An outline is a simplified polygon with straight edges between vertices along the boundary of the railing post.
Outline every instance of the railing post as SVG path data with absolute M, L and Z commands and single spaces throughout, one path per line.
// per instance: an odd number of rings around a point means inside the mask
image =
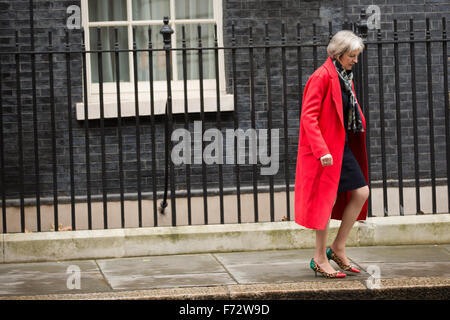
M 166 169 L 167 167 L 167 163 L 169 160 L 168 156 L 169 152 L 172 148 L 172 142 L 170 138 L 170 135 L 172 131 L 173 122 L 172 115 L 172 105 L 171 82 L 172 65 L 171 62 L 171 36 L 174 31 L 168 24 L 169 20 L 167 16 L 163 20 L 164 25 L 160 31 L 163 36 L 164 45 L 163 48 L 165 50 L 166 60 L 166 69 L 167 91 L 167 101 L 166 110 L 167 114 L 166 121 L 166 151 L 165 149 L 166 157 Z M 170 161 L 169 165 L 170 167 L 171 203 L 172 225 L 175 227 L 176 223 L 175 190 L 174 179 L 174 173 L 173 162 Z M 161 204 L 162 209 L 168 205 L 165 200 Z M 167 175 L 167 168 L 166 173 Z
M 370 134 L 370 114 L 368 106 L 369 102 L 368 91 L 369 93 L 368 70 L 368 56 L 367 43 L 365 48 L 362 54 L 360 72 L 361 70 L 361 81 L 360 86 L 362 89 L 361 95 L 362 103 L 361 107 L 365 117 L 366 121 L 366 141 L 368 164 L 368 179 L 370 184 L 371 178 L 371 172 L 370 168 L 371 162 Z M 367 42 L 368 34 L 368 26 L 367 15 L 365 9 L 362 9 L 358 23 L 358 30 L 359 36 L 364 40 L 362 41 Z M 368 214 L 371 218 L 372 214 L 371 190 L 369 187 Z

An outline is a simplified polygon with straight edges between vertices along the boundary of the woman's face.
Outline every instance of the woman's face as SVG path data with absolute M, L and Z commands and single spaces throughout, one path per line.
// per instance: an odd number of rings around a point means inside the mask
M 351 70 L 354 64 L 358 62 L 359 49 L 354 51 L 352 51 L 344 53 L 341 57 L 338 58 L 338 60 L 344 68 L 344 69 L 349 70 Z

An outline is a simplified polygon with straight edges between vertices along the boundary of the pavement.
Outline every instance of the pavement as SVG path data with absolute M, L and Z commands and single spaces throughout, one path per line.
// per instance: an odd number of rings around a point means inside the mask
M 279 250 L 152 256 L 68 261 L 0 264 L 0 300 L 58 300 L 149 299 L 153 300 L 168 299 L 415 299 L 450 299 L 450 244 L 442 245 L 386 246 L 354 247 L 347 248 L 347 255 L 353 263 L 363 271 L 357 275 L 349 275 L 343 279 L 327 279 L 319 275 L 315 277 L 314 273 L 309 267 L 310 260 L 314 253 L 314 249 Z M 337 270 L 337 265 L 331 262 Z

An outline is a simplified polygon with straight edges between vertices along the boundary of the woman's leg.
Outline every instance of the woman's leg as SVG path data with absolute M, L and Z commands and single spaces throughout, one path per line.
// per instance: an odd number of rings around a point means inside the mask
M 330 264 L 326 255 L 326 250 L 327 246 L 326 244 L 329 225 L 330 220 L 328 220 L 327 224 L 324 230 L 316 230 L 316 247 L 314 256 L 314 260 L 318 263 L 323 270 L 328 273 L 333 273 L 337 271 Z
M 351 191 L 351 198 L 344 210 L 342 218 L 341 224 L 336 237 L 334 241 L 330 247 L 335 252 L 338 257 L 342 259 L 345 264 L 349 264 L 350 262 L 347 258 L 345 252 L 345 246 L 350 232 L 363 206 L 369 195 L 369 190 L 368 185 Z

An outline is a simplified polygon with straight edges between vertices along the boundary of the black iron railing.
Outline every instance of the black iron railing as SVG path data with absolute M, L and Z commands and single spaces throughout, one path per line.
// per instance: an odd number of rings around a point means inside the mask
M 2 219 L 3 233 L 10 232 L 8 209 L 19 207 L 20 222 L 15 222 L 23 233 L 27 230 L 26 207 L 32 204 L 36 211 L 36 231 L 43 231 L 41 206 L 52 205 L 54 230 L 58 230 L 61 204 L 70 203 L 71 230 L 77 230 L 77 203 L 87 203 L 87 229 L 93 229 L 94 202 L 102 202 L 103 229 L 110 228 L 108 204 L 111 200 L 120 201 L 120 228 L 127 227 L 126 200 L 137 200 L 138 227 L 144 227 L 143 219 L 152 215 L 154 227 L 160 225 L 158 221 L 168 205 L 166 198 L 170 197 L 171 225 L 177 225 L 177 198 L 187 197 L 187 224 L 193 224 L 192 197 L 203 196 L 203 224 L 209 224 L 208 196 L 219 195 L 219 223 L 226 223 L 225 195 L 236 194 L 237 223 L 242 223 L 242 193 L 253 194 L 253 222 L 261 221 L 259 195 L 268 192 L 270 221 L 277 221 L 275 192 L 284 192 L 285 210 L 283 220 L 294 220 L 290 192 L 294 189 L 296 142 L 298 138 L 298 119 L 292 119 L 292 114 L 300 115 L 303 88 L 308 76 L 323 62 L 325 49 L 333 33 L 333 25 L 329 24 L 328 34 L 318 34 L 314 25 L 312 35 L 301 37 L 300 23 L 296 27 L 296 43 L 288 43 L 286 23 L 282 23 L 280 43 L 273 43 L 269 36 L 269 24 L 265 23 L 263 44 L 254 44 L 253 27 L 248 27 L 248 44 L 238 45 L 234 22 L 229 36 L 230 46 L 219 46 L 216 25 L 213 47 L 203 47 L 201 29 L 198 25 L 198 47 L 188 49 L 183 26 L 181 48 L 173 48 L 171 44 L 171 30 L 166 17 L 161 32 L 164 43 L 163 49 L 154 49 L 149 26 L 147 48 L 138 48 L 136 44 L 136 29 L 133 29 L 133 49 L 119 49 L 118 28 L 114 31 L 115 47 L 111 50 L 103 50 L 100 39 L 96 48 L 86 49 L 84 31 L 81 31 L 81 45 L 72 46 L 67 30 L 64 50 L 54 49 L 52 31 L 48 35 L 48 50 L 36 51 L 32 41 L 30 50 L 21 50 L 19 30 L 15 33 L 16 45 L 15 52 L 0 52 L 0 142 Z M 361 35 L 365 40 L 366 47 L 355 70 L 355 88 L 367 122 L 367 146 L 369 162 L 369 176 L 372 186 L 382 185 L 384 216 L 389 214 L 388 185 L 398 186 L 400 215 L 404 215 L 404 139 L 402 113 L 411 111 L 413 156 L 414 168 L 409 174 L 408 186 L 415 186 L 417 215 L 422 213 L 421 188 L 428 179 L 431 185 L 432 213 L 437 213 L 436 133 L 445 139 L 445 152 L 438 155 L 446 167 L 438 182 L 447 187 L 447 198 L 450 206 L 450 150 L 447 35 L 445 17 L 441 23 L 440 38 L 431 38 L 430 19 L 426 20 L 425 37 L 418 39 L 411 19 L 409 23 L 409 37 L 400 39 L 397 21 L 393 21 L 392 39 L 383 39 L 382 30 L 368 31 L 364 13 L 359 23 L 343 25 Z M 220 132 L 229 127 L 237 130 L 242 127 L 256 129 L 263 126 L 268 129 L 268 154 L 272 154 L 272 129 L 281 129 L 281 171 L 266 178 L 258 174 L 259 164 L 239 165 L 237 137 L 234 137 L 234 163 L 231 170 L 223 163 L 208 165 L 204 161 L 193 176 L 194 165 L 175 166 L 169 155 L 173 145 L 170 135 L 177 123 L 188 131 L 194 119 L 213 124 Z M 122 118 L 119 54 L 130 52 L 133 58 L 135 116 L 131 120 Z M 418 100 L 417 77 L 425 81 L 428 117 L 429 178 L 420 178 L 420 154 Z M 103 59 L 105 52 L 115 55 L 117 117 L 114 121 L 105 118 Z M 153 55 L 157 52 L 165 52 L 167 94 L 166 115 L 156 115 L 154 107 Z M 187 52 L 193 50 L 198 54 L 200 112 L 196 114 L 189 113 L 187 94 Z M 205 112 L 203 62 L 203 52 L 213 50 L 217 109 L 213 118 Z M 181 51 L 184 92 L 184 114 L 174 115 L 172 108 L 172 56 L 174 51 Z M 48 73 L 48 112 L 51 116 L 43 125 L 49 125 L 51 157 L 43 157 L 40 140 L 48 131 L 40 130 L 38 92 L 43 87 L 37 83 Z M 97 55 L 100 116 L 98 120 L 88 120 L 90 99 L 88 92 L 88 58 Z M 74 61 L 79 61 L 82 84 L 78 85 L 83 97 L 85 121 L 75 121 L 74 114 Z M 225 113 L 221 109 L 219 82 L 221 72 L 226 72 L 230 84 L 228 89 L 233 93 L 234 111 Z M 135 143 L 133 179 L 127 179 L 126 159 L 124 130 L 134 127 L 134 135 L 127 134 Z M 138 83 L 138 53 L 148 53 L 149 91 L 140 93 Z M 24 125 L 24 100 L 32 106 L 32 132 L 33 150 L 32 163 L 25 149 L 30 132 Z M 386 107 L 389 101 L 395 106 L 395 146 L 386 131 Z M 117 140 L 117 169 L 108 168 L 109 158 L 106 149 L 111 143 L 111 136 Z M 393 82 L 385 83 L 386 49 L 393 50 Z M 62 103 L 55 94 L 55 84 L 65 83 L 65 109 L 56 107 Z M 144 94 L 150 96 L 150 115 L 140 116 L 140 102 Z M 426 57 L 425 78 L 417 74 L 416 57 Z M 158 129 L 164 129 L 164 157 L 157 153 Z M 244 78 L 236 66 L 248 62 L 247 85 L 240 86 L 238 82 Z M 65 64 L 65 79 L 55 79 L 55 65 Z M 388 169 L 390 154 L 397 157 L 396 178 Z M 62 177 L 59 170 L 61 151 L 69 164 Z M 220 50 L 230 59 L 224 70 L 219 67 Z M 58 134 L 62 130 L 67 138 L 67 145 L 60 149 Z M 262 77 L 265 97 L 261 100 L 256 99 Z M 46 72 L 37 74 L 36 59 L 45 64 Z M 31 76 L 31 93 L 24 94 L 23 85 Z M 85 171 L 76 171 L 81 150 Z M 273 62 L 279 58 L 279 74 L 273 77 Z M 151 211 L 143 208 L 144 199 L 153 199 Z M 112 184 L 109 179 L 112 169 L 119 174 Z M 100 154 L 100 161 L 92 162 L 93 150 Z M 249 121 L 240 119 L 244 108 L 249 115 Z M 405 91 L 412 99 L 406 103 L 401 100 Z M 401 79 L 406 79 L 411 90 L 406 92 Z M 440 113 L 439 128 L 435 126 L 436 110 Z M 405 65 L 409 71 L 408 77 L 399 69 Z M 213 176 L 207 171 L 211 166 L 217 169 Z M 43 184 L 43 176 L 51 176 L 49 183 Z M 31 73 L 22 73 L 29 62 Z M 99 137 L 99 149 L 91 144 Z M 409 55 L 400 55 L 399 49 L 409 51 Z M 143 148 L 146 139 L 150 139 L 150 147 Z M 248 91 L 240 102 L 242 88 Z M 369 216 L 372 216 L 372 201 L 369 201 Z M 374 165 L 379 174 L 373 179 Z M 443 63 L 432 63 L 437 56 Z M 288 95 L 295 88 L 295 99 Z M 15 140 L 17 148 L 9 149 Z M 282 101 L 274 101 L 275 93 Z M 443 81 L 436 84 L 436 75 Z M 417 52 L 422 44 L 426 49 Z M 386 100 L 386 93 L 394 96 Z M 202 153 L 206 146 L 202 139 Z M 280 81 L 274 90 L 274 81 Z M 288 133 L 297 130 L 297 136 Z M 31 162 L 34 170 L 27 169 Z M 443 99 L 434 99 L 439 94 Z M 202 137 L 206 129 L 202 126 Z M 77 188 L 81 183 L 85 189 Z

